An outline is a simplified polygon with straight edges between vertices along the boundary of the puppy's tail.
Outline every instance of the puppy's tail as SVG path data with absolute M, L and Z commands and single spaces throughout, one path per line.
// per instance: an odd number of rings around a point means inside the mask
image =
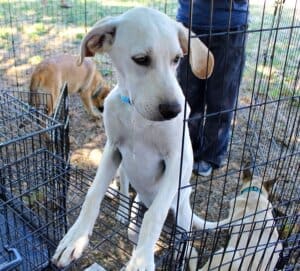
M 207 221 L 194 214 L 193 215 L 193 225 L 196 230 L 210 229 L 214 229 L 219 228 L 217 227 L 221 225 L 217 222 L 213 222 Z

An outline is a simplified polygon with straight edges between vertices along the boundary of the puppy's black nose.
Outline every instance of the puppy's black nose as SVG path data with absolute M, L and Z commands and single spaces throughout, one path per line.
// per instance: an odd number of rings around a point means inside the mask
M 177 116 L 181 111 L 181 105 L 179 103 L 175 102 L 174 103 L 170 103 L 162 104 L 159 105 L 159 111 L 161 115 L 162 115 L 165 120 L 168 120 L 173 118 Z

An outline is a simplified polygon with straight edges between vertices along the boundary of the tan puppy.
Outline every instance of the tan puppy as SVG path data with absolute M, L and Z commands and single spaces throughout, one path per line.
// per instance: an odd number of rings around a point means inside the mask
M 50 116 L 53 112 L 62 87 L 66 81 L 68 85 L 68 91 L 70 94 L 79 93 L 86 109 L 89 114 L 95 117 L 100 117 L 103 110 L 104 99 L 110 91 L 110 89 L 103 79 L 100 73 L 97 71 L 95 63 L 89 58 L 85 58 L 82 65 L 78 66 L 77 63 L 78 58 L 75 56 L 64 54 L 46 59 L 37 65 L 31 77 L 30 92 L 33 93 L 39 91 L 51 94 L 52 98 L 47 99 L 47 112 Z M 30 104 L 37 107 L 40 105 L 40 101 L 38 100 L 37 95 L 31 95 Z
M 230 201 L 230 212 L 228 218 L 218 222 L 213 225 L 209 222 L 209 228 L 220 227 L 225 227 L 230 229 L 230 238 L 226 248 L 223 248 L 215 252 L 213 256 L 208 261 L 200 270 L 220 270 L 224 271 L 229 270 L 250 270 L 257 271 L 274 270 L 279 257 L 280 252 L 282 249 L 282 245 L 278 239 L 279 237 L 272 213 L 272 206 L 268 199 L 268 192 L 271 187 L 271 181 L 263 182 L 258 178 L 249 179 L 249 173 L 244 177 L 240 195 Z

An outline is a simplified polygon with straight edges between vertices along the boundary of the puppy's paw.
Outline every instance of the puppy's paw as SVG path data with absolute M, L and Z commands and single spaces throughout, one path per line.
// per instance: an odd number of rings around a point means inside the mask
M 91 111 L 91 114 L 93 118 L 97 119 L 101 119 L 103 117 L 102 113 L 98 108 L 94 107 L 93 107 Z
M 58 246 L 52 259 L 53 264 L 60 268 L 66 267 L 68 265 L 73 261 L 79 258 L 82 254 L 83 250 L 87 247 L 89 240 L 89 232 L 84 229 L 82 228 L 84 227 L 77 226 L 76 223 L 75 223 L 60 242 Z
M 153 271 L 155 270 L 154 255 L 154 254 L 145 249 L 136 249 L 133 253 L 133 254 L 126 268 L 126 271 Z
M 117 180 L 113 180 L 109 186 L 111 189 L 108 190 L 105 195 L 110 199 L 114 199 L 118 197 L 118 192 L 119 188 Z

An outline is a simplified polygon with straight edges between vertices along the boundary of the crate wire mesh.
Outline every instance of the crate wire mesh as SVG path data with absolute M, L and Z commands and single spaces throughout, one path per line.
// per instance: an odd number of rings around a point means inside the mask
M 65 87 L 62 92 L 54 118 L 50 118 L 43 113 L 43 108 L 34 108 L 17 98 L 28 97 L 29 93 L 1 92 L 0 97 L 0 192 L 0 229 L 1 233 L 0 252 L 0 271 L 13 270 L 12 252 L 6 249 L 15 249 L 22 259 L 19 265 L 20 270 L 39 270 L 48 265 L 50 256 L 53 251 L 48 243 L 56 243 L 62 238 L 66 228 L 56 228 L 55 223 L 55 218 L 61 215 L 62 207 L 66 204 L 62 195 L 66 193 L 66 188 L 60 180 L 66 175 L 66 163 L 64 159 L 68 159 L 68 149 L 67 88 Z M 61 217 L 64 221 L 66 226 L 65 217 Z M 39 97 L 44 98 L 42 92 Z
M 29 119 L 26 119 L 23 124 L 18 127 L 19 128 L 29 129 L 25 125 L 36 125 L 33 123 L 37 122 L 40 127 L 46 129 L 48 128 L 50 136 L 47 135 L 43 138 L 48 141 L 50 147 L 55 145 L 55 149 L 51 149 L 51 151 L 56 152 L 67 161 L 69 160 L 69 105 L 68 90 L 66 82 L 62 88 L 56 104 L 55 109 L 53 115 L 49 118 L 48 114 L 47 101 L 52 100 L 52 96 L 48 93 L 38 92 L 33 92 L 18 90 L 14 90 L 4 91 L 7 97 L 11 99 L 15 98 L 17 104 L 25 110 L 30 109 L 28 110 L 37 118 L 33 120 Z M 11 107 L 8 103 L 7 106 L 3 111 L 7 110 Z M 41 115 L 46 119 L 40 121 Z M 58 128 L 53 129 L 54 123 Z M 46 145 L 43 142 L 41 145 L 42 146 Z M 34 101 L 38 101 L 38 103 L 34 103 Z M 28 133 L 28 129 L 27 131 L 24 133 Z M 47 115 L 47 118 L 44 116 Z M 10 113 L 9 111 L 6 113 Z M 38 111 L 38 113 L 34 112 Z M 52 139 L 50 138 L 52 135 Z
M 63 152 L 61 139 L 64 139 L 63 132 L 64 134 L 63 125 L 24 103 L 23 103 L 7 93 L 1 93 L 0 99 L 1 103 L 0 105 L 1 121 L 1 137 L 0 160 L 1 162 L 0 167 L 3 167 L 5 164 L 13 162 L 24 156 L 25 156 L 35 151 L 46 147 L 54 153 L 61 153 Z
M 299 253 L 300 240 L 299 157 L 299 110 L 300 106 L 299 79 L 300 75 L 299 44 L 299 1 L 263 1 L 259 4 L 250 2 L 251 20 L 247 33 L 248 37 L 247 48 L 247 60 L 239 96 L 239 101 L 233 111 L 232 134 L 228 150 L 227 165 L 222 170 L 214 171 L 210 178 L 194 177 L 191 184 L 194 192 L 191 196 L 193 211 L 209 220 L 217 221 L 227 217 L 229 208 L 229 201 L 239 196 L 243 169 L 246 162 L 250 162 L 250 169 L 259 177 L 265 180 L 273 178 L 277 179 L 270 198 L 274 208 L 275 224 L 284 248 L 281 254 L 278 268 L 286 270 L 297 270 L 300 264 Z M 14 225 L 26 225 L 17 234 L 23 236 L 23 232 L 35 232 L 28 238 L 20 238 L 20 251 L 27 253 L 30 260 L 24 264 L 24 270 L 40 270 L 47 265 L 63 230 L 71 225 L 78 215 L 80 207 L 92 178 L 79 170 L 64 171 L 59 178 L 63 189 L 68 186 L 68 194 L 51 194 L 48 188 L 52 186 L 55 175 L 44 174 L 49 180 L 43 178 L 40 187 L 30 185 L 25 181 L 19 192 L 14 188 L 23 178 L 16 169 L 9 173 L 7 169 L 24 163 L 29 165 L 43 159 L 32 158 L 38 156 L 52 162 L 58 159 L 52 152 L 54 147 L 45 147 L 46 140 L 40 134 L 53 134 L 42 125 L 43 132 L 38 132 L 30 142 L 21 138 L 12 145 L 4 146 L 5 153 L 11 153 L 11 150 L 20 149 L 20 155 L 13 157 L 1 156 L 6 166 L 5 174 L 11 174 L 15 181 L 1 194 L 7 197 L 1 204 L 11 210 L 8 216 L 13 218 L 0 223 L 11 223 L 10 229 L 19 229 Z M 0 24 L 4 29 L 0 36 L 4 60 L 13 59 L 13 65 L 7 64 L 0 68 L 4 71 L 0 76 L 4 89 L 27 90 L 26 81 L 33 65 L 27 65 L 40 56 L 44 57 L 64 51 L 77 53 L 80 40 L 89 26 L 105 15 L 118 15 L 135 4 L 130 2 L 125 6 L 118 7 L 100 2 L 82 2 L 74 0 L 71 10 L 61 10 L 56 3 L 49 1 L 49 5 L 39 10 L 40 2 L 6 1 L 2 7 L 7 11 L 0 19 Z M 127 238 L 127 226 L 115 221 L 117 202 L 106 198 L 102 205 L 100 216 L 97 222 L 88 252 L 69 269 L 81 270 L 95 260 L 110 270 L 117 270 L 125 265 L 131 254 L 131 246 Z M 181 253 L 188 242 L 192 242 L 198 251 L 198 268 L 202 267 L 221 247 L 225 247 L 231 231 L 221 227 L 215 231 L 193 231 L 177 234 L 177 239 L 166 229 L 165 236 L 160 243 L 164 252 L 157 254 L 156 262 L 161 270 L 174 270 L 187 267 L 187 261 L 183 261 Z M 177 7 L 177 1 L 165 1 L 158 4 L 141 1 L 165 12 L 174 17 Z M 110 80 L 114 81 L 112 69 L 107 57 L 97 56 L 99 68 Z M 37 41 L 33 43 L 20 33 L 33 23 L 32 38 Z M 35 242 L 42 256 L 31 257 L 29 244 Z M 8 252 L 2 246 L 0 262 L 8 259 Z M 76 30 L 63 39 L 59 33 L 64 33 L 71 28 Z M 32 223 L 28 223 L 20 214 L 21 210 L 31 218 Z M 43 32 L 47 33 L 47 39 L 36 37 Z M 59 231 L 57 238 L 53 240 L 51 232 Z M 13 99 L 9 108 L 17 106 L 18 102 Z M 41 226 L 47 216 L 50 216 L 49 223 Z M 35 112 L 25 119 L 34 120 Z M 46 213 L 48 204 L 55 206 Z M 21 13 L 25 9 L 33 10 L 29 13 Z M 6 184 L 10 184 L 10 180 L 5 179 Z M 68 113 L 61 113 L 65 118 Z M 5 244 L 7 239 L 0 239 Z M 15 96 L 24 101 L 23 97 Z M 52 265 L 49 269 L 56 270 Z
M 6 254 L 4 250 L 4 246 L 17 249 L 23 259 L 20 266 L 20 270 L 40 270 L 49 265 L 49 260 L 51 255 L 54 251 L 53 247 L 62 237 L 65 232 L 65 227 L 57 227 L 61 219 L 66 223 L 65 218 L 61 216 L 65 203 L 63 195 L 66 188 L 61 180 L 67 173 L 64 162 L 45 150 L 41 150 L 24 157 L 13 163 L 1 168 L 1 179 L 0 216 L 1 243 L 0 246 L 1 262 L 8 262 L 11 260 Z
M 121 203 L 116 196 L 116 190 L 109 188 L 106 196 L 101 205 L 101 211 L 95 225 L 88 249 L 85 251 L 83 256 L 65 269 L 68 270 L 82 270 L 95 262 L 99 263 L 108 270 L 119 270 L 125 266 L 131 255 L 132 248 L 135 244 L 130 241 L 127 236 L 128 224 L 119 222 L 116 218 L 119 204 L 127 204 L 123 195 Z M 66 208 L 63 213 L 67 216 L 68 227 L 72 225 L 78 217 L 80 209 L 88 189 L 93 179 L 94 178 L 78 168 L 71 168 L 69 172 L 69 178 L 65 180 L 68 190 L 67 194 L 65 195 L 67 204 Z M 184 259 L 180 259 L 184 249 L 186 237 L 186 233 L 179 228 L 175 229 L 170 216 L 170 220 L 166 222 L 159 241 L 156 248 L 157 252 L 156 257 L 157 270 L 166 270 L 162 267 L 171 260 L 171 252 L 176 252 L 178 259 L 177 266 Z M 139 217 L 133 224 L 140 224 L 145 208 L 137 204 L 130 210 Z M 60 224 L 56 225 L 59 229 L 65 227 L 64 221 L 60 219 Z M 175 249 L 170 249 L 173 245 Z M 55 266 L 50 267 L 55 270 Z
M 239 94 L 239 99 L 235 107 L 231 110 L 210 114 L 206 113 L 202 118 L 206 119 L 218 117 L 220 121 L 223 114 L 229 111 L 234 114 L 231 130 L 231 136 L 228 148 L 227 165 L 222 169 L 213 171 L 212 177 L 196 177 L 192 183 L 194 192 L 191 198 L 194 212 L 198 213 L 210 221 L 220 221 L 228 216 L 229 206 L 229 200 L 239 197 L 243 171 L 247 167 L 254 172 L 254 177 L 266 181 L 272 179 L 276 179 L 270 198 L 273 208 L 274 221 L 269 221 L 265 219 L 257 221 L 253 218 L 250 229 L 241 220 L 238 224 L 241 229 L 233 234 L 234 226 L 227 229 L 221 226 L 215 231 L 191 231 L 188 238 L 198 249 L 198 268 L 202 267 L 211 260 L 213 256 L 218 254 L 224 259 L 225 252 L 218 250 L 226 247 L 230 237 L 242 240 L 248 230 L 250 238 L 243 242 L 250 243 L 253 236 L 262 229 L 272 231 L 277 230 L 279 234 L 278 242 L 283 244 L 283 251 L 276 248 L 276 242 L 266 241 L 246 251 L 240 251 L 242 256 L 238 257 L 239 252 L 236 247 L 232 252 L 240 263 L 239 270 L 254 270 L 253 257 L 249 266 L 244 263 L 246 256 L 252 257 L 260 251 L 267 254 L 264 250 L 269 246 L 274 246 L 274 252 L 281 252 L 277 268 L 287 270 L 298 270 L 300 266 L 299 250 L 300 240 L 300 201 L 299 194 L 300 183 L 299 168 L 300 162 L 299 127 L 300 121 L 299 110 L 300 106 L 299 69 L 300 58 L 299 53 L 300 23 L 298 15 L 300 8 L 298 1 L 263 1 L 260 7 L 260 11 L 252 12 L 260 18 L 255 22 L 250 12 L 250 22 L 247 36 L 246 53 L 248 57 Z M 208 270 L 235 270 L 234 261 L 230 262 L 230 268 L 224 261 L 217 266 Z M 236 31 L 227 31 L 224 35 L 234 35 Z M 255 211 L 266 213 L 267 209 Z M 257 242 L 263 241 L 263 232 L 261 237 Z M 244 212 L 244 220 L 248 216 Z M 271 267 L 267 266 L 262 271 Z
M 78 215 L 85 196 L 92 180 L 91 176 L 76 168 L 66 169 L 64 165 L 64 161 L 46 151 L 41 151 L 6 167 L 3 173 L 7 184 L 4 191 L 5 199 L 1 201 L 1 228 L 1 243 L 17 249 L 23 257 L 23 263 L 19 266 L 20 270 L 41 270 L 46 267 L 50 270 L 57 270 L 49 262 L 58 243 L 66 231 L 67 227 L 73 224 Z M 119 200 L 115 197 L 105 197 L 101 207 L 101 213 L 96 223 L 90 242 L 89 248 L 81 258 L 66 268 L 66 270 L 82 270 L 101 257 L 104 266 L 109 270 L 118 270 L 124 267 L 130 256 L 133 244 L 127 239 L 127 230 L 128 226 L 117 221 L 116 216 Z M 166 224 L 157 247 L 158 252 L 157 261 L 158 268 L 170 259 L 170 250 L 171 242 L 176 244 L 174 251 L 182 252 L 186 236 L 178 228 L 175 235 L 172 224 Z M 9 261 L 6 251 L 0 245 L 2 260 Z M 133 208 L 132 211 L 141 216 L 141 208 Z M 108 194 L 115 195 L 116 191 L 109 188 Z M 28 173 L 27 165 L 33 165 Z M 19 176 L 23 176 L 21 184 Z M 36 183 L 31 183 L 33 179 Z M 10 187 L 19 188 L 17 190 Z M 21 167 L 26 173 L 22 172 Z M 142 222 L 138 219 L 137 223 Z

